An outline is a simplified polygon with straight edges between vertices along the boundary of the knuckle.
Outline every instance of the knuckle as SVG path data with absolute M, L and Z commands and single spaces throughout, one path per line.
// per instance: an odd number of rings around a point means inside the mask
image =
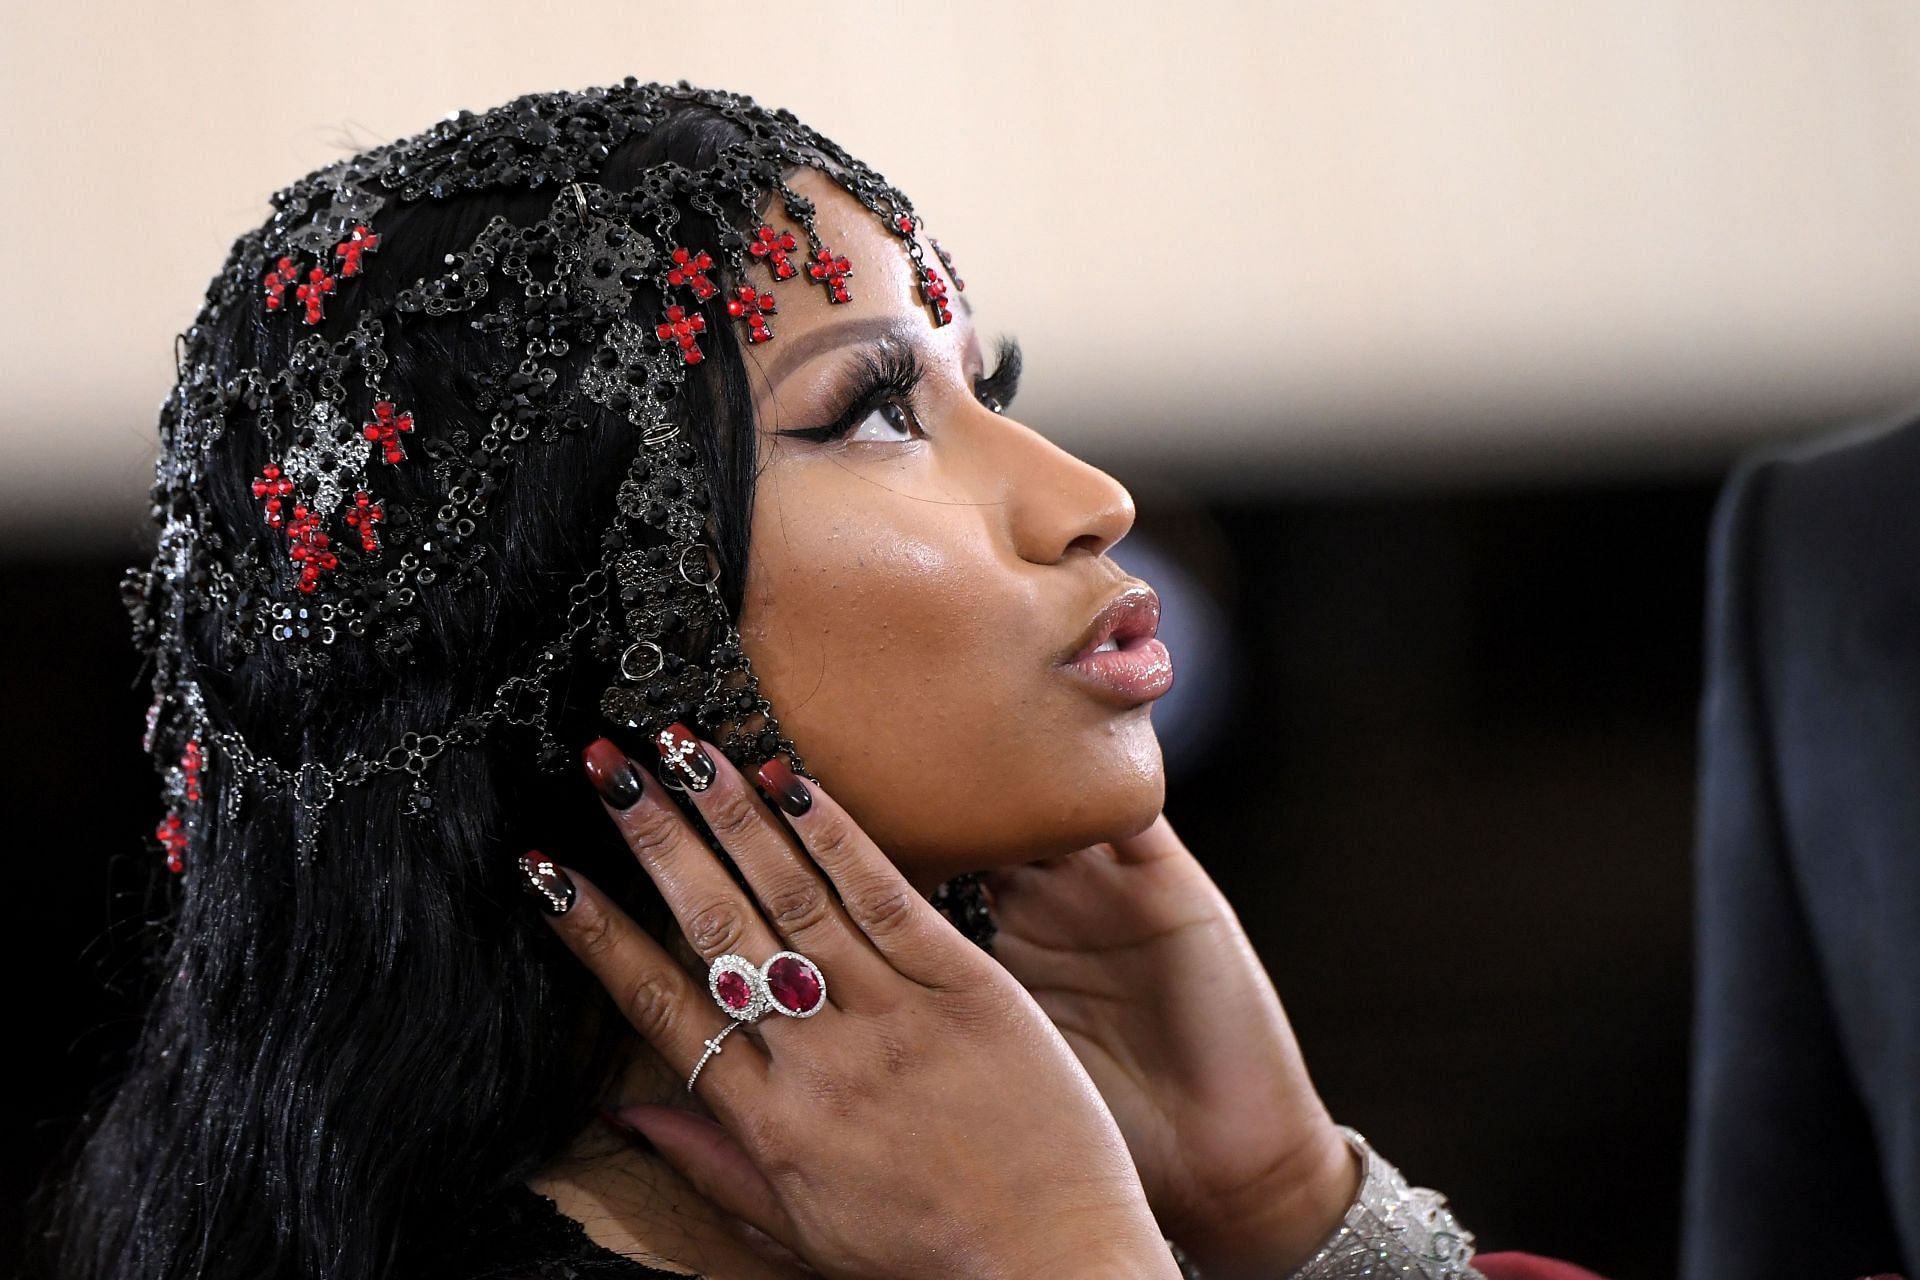
M 809 1062 L 803 1069 L 802 1091 L 808 1102 L 808 1110 L 817 1115 L 839 1122 L 853 1121 L 859 1114 L 866 1095 L 866 1088 L 859 1078 L 821 1064 Z
M 719 901 L 697 910 L 689 916 L 685 931 L 688 940 L 699 953 L 708 957 L 736 949 L 744 934 L 744 920 L 738 905 L 731 901 Z
M 853 859 L 857 849 L 857 835 L 846 822 L 836 820 L 821 823 L 816 826 L 809 841 L 809 848 L 816 861 L 826 867 L 845 865 Z
M 648 972 L 638 976 L 627 985 L 619 997 L 620 1008 L 633 1027 L 649 1040 L 662 1040 L 669 1034 L 676 1023 L 678 1008 L 672 986 L 658 973 Z
M 763 901 L 770 923 L 787 934 L 805 933 L 827 919 L 830 911 L 829 900 L 821 886 L 810 881 L 774 889 Z
M 849 903 L 849 910 L 864 931 L 871 936 L 896 936 L 904 932 L 917 921 L 916 900 L 911 890 L 903 887 L 888 886 L 857 897 Z
M 701 812 L 710 830 L 724 844 L 729 844 L 746 835 L 758 825 L 760 818 L 751 801 L 742 791 L 730 788 L 724 793 L 715 797 Z
M 577 945 L 584 960 L 590 964 L 609 958 L 617 951 L 619 940 L 612 918 L 603 912 L 594 911 L 578 923 Z
M 667 812 L 663 805 L 642 804 L 627 812 L 623 824 L 625 838 L 632 852 L 646 862 L 658 861 L 677 845 L 681 837 L 681 823 L 678 817 Z
M 898 1036 L 889 1035 L 881 1038 L 875 1057 L 887 1077 L 896 1079 L 907 1074 L 915 1066 L 918 1054 L 915 1048 L 904 1039 Z
M 786 1118 L 774 1109 L 754 1110 L 738 1119 L 743 1143 L 763 1172 L 776 1177 L 795 1168 L 795 1156 L 790 1144 L 789 1127 Z

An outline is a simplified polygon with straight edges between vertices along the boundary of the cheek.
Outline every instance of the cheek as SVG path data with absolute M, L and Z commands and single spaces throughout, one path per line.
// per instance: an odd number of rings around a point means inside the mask
M 1118 714 L 1073 688 L 1050 668 L 1084 587 L 1017 559 L 992 520 L 996 507 L 957 501 L 922 501 L 863 482 L 804 489 L 789 481 L 758 496 L 741 630 L 743 645 L 784 734 L 796 744 L 807 766 L 898 863 L 960 870 L 1044 856 L 1138 829 L 1158 811 L 1161 763 L 1147 708 Z
M 839 762 L 891 752 L 931 733 L 955 747 L 953 739 L 983 732 L 978 722 L 992 719 L 1010 681 L 1006 637 L 1032 634 L 1035 604 L 1014 568 L 1000 561 L 976 517 L 956 516 L 953 504 L 874 505 L 869 489 L 862 509 L 834 503 L 785 504 L 779 518 L 757 523 L 742 625 L 743 642 L 784 730 L 806 752 Z

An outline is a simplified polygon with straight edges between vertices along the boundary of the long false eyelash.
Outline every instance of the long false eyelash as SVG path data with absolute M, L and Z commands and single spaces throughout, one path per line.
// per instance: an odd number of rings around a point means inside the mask
M 832 422 L 819 427 L 779 430 L 776 434 L 819 443 L 830 441 L 848 433 L 876 408 L 896 398 L 909 403 L 926 373 L 916 351 L 910 347 L 887 343 L 861 350 L 856 368 L 849 407 Z
M 998 413 L 1004 413 L 1011 403 L 1017 391 L 1022 369 L 1022 353 L 1018 340 L 1010 335 L 1002 335 L 996 345 L 995 365 L 992 373 L 974 380 L 974 393 L 981 402 Z
M 860 351 L 849 407 L 831 423 L 815 428 L 783 429 L 775 433 L 823 444 L 847 434 L 877 408 L 897 399 L 909 406 L 926 372 L 914 347 L 888 343 Z M 1017 392 L 1023 365 L 1022 351 L 1016 338 L 1005 334 L 997 341 L 994 371 L 973 381 L 974 396 L 996 413 L 1004 413 Z

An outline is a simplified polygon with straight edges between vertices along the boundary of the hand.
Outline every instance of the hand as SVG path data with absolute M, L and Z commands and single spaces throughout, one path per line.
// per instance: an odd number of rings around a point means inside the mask
M 1162 814 L 1140 834 L 1045 861 L 994 871 L 984 878 L 998 927 L 995 957 L 1031 992 L 1084 1064 L 1119 1123 L 1163 1232 L 1187 1250 L 1208 1280 L 1277 1275 L 1304 1262 L 1337 1226 L 1358 1190 L 1361 1169 L 1313 1087 L 1274 987 L 1229 903 Z
M 810 807 L 783 825 L 721 752 L 675 725 L 661 734 L 668 769 L 689 785 L 689 799 L 752 887 L 743 891 L 656 780 L 602 739 L 587 749 L 588 766 L 608 803 L 617 824 L 702 960 L 733 953 L 761 965 L 780 950 L 797 950 L 816 964 L 827 985 L 817 1012 L 798 1018 L 773 1009 L 729 1035 L 700 1071 L 694 1089 L 714 1119 L 669 1106 L 620 1111 L 698 1191 L 831 1277 L 991 1277 L 1112 1274 L 1177 1276 L 1117 1127 L 1073 1053 L 1026 991 L 921 896 L 829 795 L 780 766 L 761 775 L 770 788 L 811 796 Z M 532 854 L 528 875 L 553 907 L 552 925 L 613 995 L 634 1027 L 684 1078 L 701 1057 L 706 1041 L 734 1023 L 707 988 L 584 879 Z

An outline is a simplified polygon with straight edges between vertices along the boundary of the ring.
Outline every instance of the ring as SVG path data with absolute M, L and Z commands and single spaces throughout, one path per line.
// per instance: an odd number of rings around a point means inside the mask
M 710 965 L 708 984 L 710 993 L 720 1007 L 738 1021 L 754 1021 L 770 1010 L 795 1018 L 813 1017 L 824 1005 L 826 986 L 823 975 L 816 964 L 798 951 L 782 950 L 757 967 L 741 955 L 730 953 L 717 957 Z
M 686 1083 L 686 1088 L 689 1093 L 693 1090 L 695 1080 L 710 1057 L 721 1051 L 721 1043 L 726 1036 L 744 1023 L 735 1020 L 714 1036 L 705 1041 L 706 1050 L 694 1067 Z
M 709 1058 L 721 1051 L 724 1038 L 739 1026 L 756 1020 L 771 1009 L 794 1018 L 812 1017 L 825 1005 L 825 978 L 816 964 L 798 951 L 785 950 L 775 953 L 763 966 L 755 966 L 738 954 L 726 953 L 710 963 L 708 985 L 714 1000 L 734 1021 L 704 1042 L 706 1048 L 686 1082 L 687 1091 L 692 1092 L 695 1081 Z

